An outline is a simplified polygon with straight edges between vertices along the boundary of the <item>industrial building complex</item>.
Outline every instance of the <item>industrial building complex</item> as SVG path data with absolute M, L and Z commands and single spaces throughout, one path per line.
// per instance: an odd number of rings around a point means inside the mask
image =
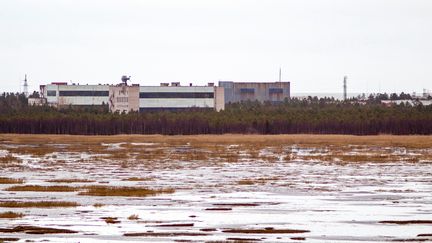
M 225 104 L 249 100 L 279 102 L 290 98 L 290 82 L 275 82 L 245 83 L 226 81 L 220 81 L 219 86 L 215 86 L 213 82 L 205 86 L 194 86 L 190 84 L 187 86 L 181 86 L 179 82 L 165 83 L 161 83 L 160 86 L 141 86 L 137 84 L 127 85 L 128 77 L 122 76 L 122 83 L 115 85 L 78 85 L 74 84 L 70 85 L 65 82 L 54 82 L 50 84 L 40 86 L 40 91 L 41 97 L 39 100 L 29 99 L 32 104 L 46 104 L 57 107 L 72 106 L 91 106 L 104 105 L 108 106 L 111 112 L 124 112 L 137 111 L 142 112 L 164 110 L 179 110 L 191 108 L 210 109 L 220 111 L 225 109 Z

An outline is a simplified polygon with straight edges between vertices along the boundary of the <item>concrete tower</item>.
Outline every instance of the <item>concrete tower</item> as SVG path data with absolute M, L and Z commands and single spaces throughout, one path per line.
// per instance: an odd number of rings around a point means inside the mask
M 344 90 L 343 93 L 344 91 L 343 96 L 344 94 L 344 100 L 347 100 L 347 76 L 344 76 L 343 86 Z

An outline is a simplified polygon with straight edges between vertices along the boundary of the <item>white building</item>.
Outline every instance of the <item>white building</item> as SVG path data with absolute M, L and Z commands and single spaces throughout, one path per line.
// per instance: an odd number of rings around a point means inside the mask
M 112 112 L 118 112 L 141 111 L 139 112 L 162 110 L 178 110 L 190 108 L 198 108 L 213 109 L 219 111 L 225 109 L 224 98 L 224 89 L 219 87 L 214 87 L 211 83 L 207 86 L 182 86 L 178 83 L 174 83 L 170 86 L 165 83 L 160 86 L 141 86 L 137 85 L 127 86 L 126 84 L 112 85 L 69 85 L 66 83 L 53 83 L 41 86 L 41 93 L 42 99 L 46 100 L 47 104 L 55 107 L 76 106 L 107 105 Z
M 67 85 L 67 83 L 52 83 L 50 84 L 41 86 L 41 91 L 42 97 L 46 99 L 47 104 L 58 107 L 64 106 L 75 105 L 83 106 L 102 105 L 108 105 L 109 89 L 109 85 Z
M 167 86 L 163 84 L 160 86 L 140 86 L 139 103 L 140 111 L 148 111 L 165 109 L 174 110 L 179 110 L 192 107 L 214 109 L 218 111 L 223 110 L 224 108 L 223 88 L 211 86 Z

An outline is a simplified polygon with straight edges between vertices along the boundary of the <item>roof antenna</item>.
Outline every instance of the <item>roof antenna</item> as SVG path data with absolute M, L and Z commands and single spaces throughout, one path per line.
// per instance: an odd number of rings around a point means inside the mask
M 127 77 L 129 76 L 123 75 L 121 79 L 124 84 L 127 85 L 127 81 L 129 81 L 131 77 L 132 76 Z

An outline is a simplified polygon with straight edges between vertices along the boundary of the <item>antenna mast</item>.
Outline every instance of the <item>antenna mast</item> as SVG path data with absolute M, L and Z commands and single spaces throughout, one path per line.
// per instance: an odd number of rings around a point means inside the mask
M 28 97 L 28 87 L 27 76 L 25 73 L 25 77 L 23 87 L 24 88 L 23 91 L 25 96 Z
M 347 76 L 344 76 L 343 86 L 344 90 L 344 95 L 343 93 L 344 97 L 344 100 L 347 100 Z

